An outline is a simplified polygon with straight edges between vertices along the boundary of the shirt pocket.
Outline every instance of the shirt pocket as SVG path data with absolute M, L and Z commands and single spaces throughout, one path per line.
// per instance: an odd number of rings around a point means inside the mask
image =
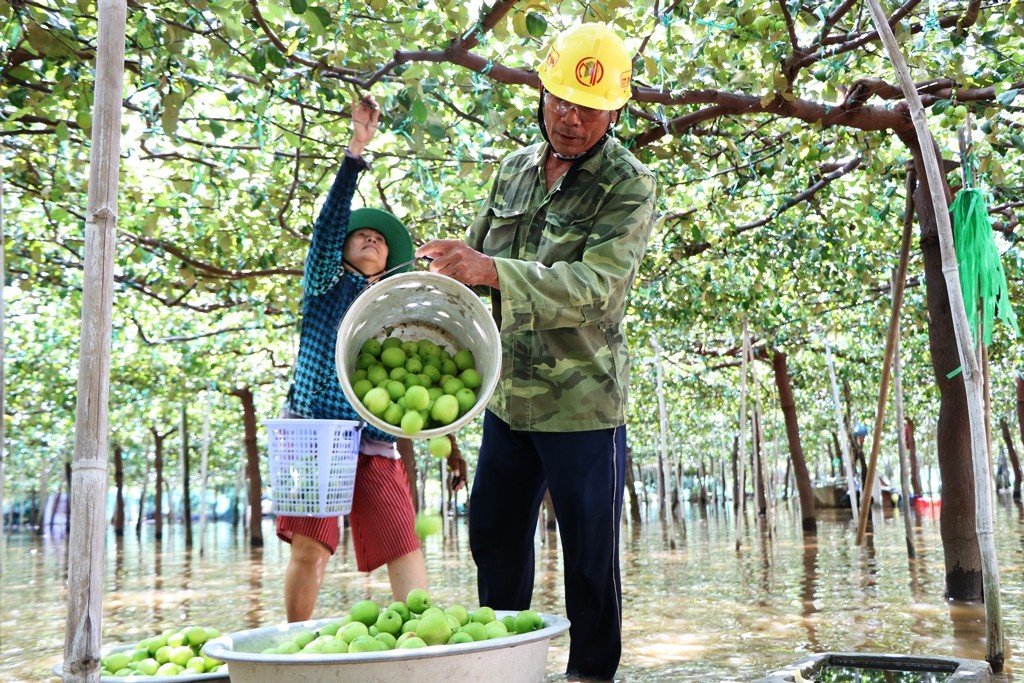
M 514 244 L 519 225 L 525 213 L 521 208 L 503 208 L 491 207 L 489 211 L 488 229 L 483 239 L 482 246 L 483 253 L 490 256 L 517 258 L 519 255 L 514 252 Z
M 593 216 L 572 212 L 552 212 L 548 211 L 543 228 L 543 235 L 538 245 L 536 260 L 549 266 L 559 262 L 576 262 L 581 260 L 592 231 Z

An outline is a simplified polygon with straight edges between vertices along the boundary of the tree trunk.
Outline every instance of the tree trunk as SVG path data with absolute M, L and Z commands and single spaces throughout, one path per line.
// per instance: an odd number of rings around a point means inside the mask
M 1016 393 L 1016 412 L 1022 445 L 1024 445 L 1024 373 L 1018 373 L 1015 383 Z M 1021 483 L 1021 477 L 1019 467 L 1015 469 L 1014 499 L 1020 499 Z
M 162 540 L 163 532 L 163 492 L 164 488 L 163 467 L 163 443 L 171 431 L 159 434 L 154 426 L 150 431 L 154 438 L 154 462 L 153 466 L 155 474 L 154 507 L 154 538 L 158 541 Z
M 740 506 L 739 475 L 738 469 L 739 453 L 739 436 L 734 435 L 731 455 L 731 459 L 733 502 L 733 510 L 738 511 Z
M 793 467 L 800 504 L 803 531 L 808 534 L 816 534 L 815 504 L 808 470 L 802 448 L 794 397 L 788 375 L 786 354 L 776 350 L 772 360 L 776 383 L 779 394 L 780 405 L 784 418 L 787 440 Z
M 1014 474 L 1013 489 L 1013 500 L 1020 500 L 1021 494 L 1021 469 L 1012 434 L 1007 421 L 1004 417 L 1000 419 L 1000 428 Z
M 912 419 L 907 417 L 905 423 L 905 438 L 909 459 L 910 475 L 912 494 L 916 497 L 921 497 L 923 494 L 923 488 L 921 483 L 919 463 L 917 457 L 915 425 Z
M 35 501 L 32 507 L 32 514 L 30 515 L 31 527 L 36 535 L 42 535 L 44 530 L 46 505 L 50 483 L 51 465 L 46 461 L 40 473 L 38 487 L 38 491 L 35 495 Z
M 698 503 L 702 508 L 706 507 L 708 500 L 708 496 L 705 484 L 706 475 L 705 466 L 705 461 L 702 454 L 699 459 L 698 468 L 698 480 L 699 484 L 698 489 Z
M 262 485 L 259 464 L 259 456 L 257 444 L 257 426 L 253 395 L 250 387 L 243 387 L 230 392 L 240 399 L 243 411 L 244 441 L 246 456 L 246 470 L 249 486 L 250 530 L 250 540 L 252 547 L 263 547 L 264 543 L 262 532 Z
M 187 414 L 187 404 L 183 403 L 181 409 L 180 433 L 181 437 L 180 452 L 181 481 L 182 491 L 182 518 L 185 534 L 185 547 L 191 549 L 193 543 L 191 517 L 190 486 L 189 438 Z
M 115 537 L 120 538 L 124 537 L 125 508 L 124 489 L 123 448 L 119 444 L 115 444 L 113 448 L 114 472 L 116 496 L 115 508 L 112 520 L 112 524 Z
M 551 491 L 546 489 L 542 503 L 544 524 L 544 528 L 549 531 L 553 531 L 557 529 L 557 519 L 550 492 Z
M 644 510 L 649 512 L 650 506 L 650 499 L 647 482 L 644 476 L 644 469 L 637 465 L 637 472 L 639 480 L 641 483 L 641 488 Z
M 64 522 L 64 532 L 69 535 L 70 531 L 72 478 L 72 462 L 68 459 L 64 464 L 64 475 L 58 488 L 58 492 L 51 508 L 50 521 L 51 528 L 53 528 L 54 521 L 60 509 L 60 505 L 62 498 L 66 491 L 66 508 L 67 512 Z M 104 510 L 105 508 L 105 496 L 104 494 Z
M 146 469 L 142 481 L 139 502 L 139 509 L 135 527 L 136 537 L 141 539 L 141 532 L 145 519 L 145 507 L 149 476 L 151 467 L 151 464 L 147 456 Z
M 630 521 L 635 524 L 639 525 L 642 520 L 639 502 L 636 492 L 636 479 L 634 471 L 633 452 L 631 446 L 627 450 L 626 481 L 626 492 L 629 499 Z
M 919 146 L 914 135 L 903 140 L 912 151 L 917 171 L 918 182 L 915 192 L 915 204 L 921 228 L 920 243 L 924 264 L 927 301 L 929 342 L 934 374 L 940 397 L 936 440 L 937 458 L 942 486 L 940 520 L 940 533 L 944 550 L 946 597 L 955 600 L 978 601 L 983 598 L 982 563 L 976 528 L 976 511 L 971 448 L 971 434 L 964 377 L 960 374 L 948 377 L 961 366 L 946 284 L 942 269 L 942 259 L 936 221 Z M 949 198 L 949 186 L 942 188 Z

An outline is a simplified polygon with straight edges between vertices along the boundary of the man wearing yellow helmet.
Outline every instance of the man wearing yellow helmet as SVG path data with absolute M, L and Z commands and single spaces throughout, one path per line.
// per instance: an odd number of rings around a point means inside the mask
M 609 133 L 630 96 L 631 56 L 623 41 L 606 24 L 594 23 L 572 27 L 557 36 L 540 68 L 541 93 L 539 115 L 544 141 L 512 153 L 503 161 L 487 200 L 464 240 L 433 240 L 416 252 L 434 259 L 430 269 L 470 285 L 489 288 L 502 342 L 502 374 L 484 418 L 483 438 L 470 499 L 470 547 L 477 565 L 480 602 L 498 609 L 520 610 L 530 607 L 534 578 L 534 539 L 539 509 L 546 489 L 550 491 L 562 540 L 566 609 L 570 624 L 569 678 L 612 679 L 621 657 L 621 599 L 618 540 L 626 459 L 625 415 L 630 367 L 622 323 L 629 293 L 652 228 L 656 188 L 653 175 Z

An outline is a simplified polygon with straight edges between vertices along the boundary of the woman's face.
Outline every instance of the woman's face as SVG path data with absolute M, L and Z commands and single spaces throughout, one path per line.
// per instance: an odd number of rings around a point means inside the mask
M 343 249 L 343 257 L 363 274 L 369 275 L 381 272 L 385 269 L 388 255 L 388 246 L 382 234 L 370 228 L 361 228 L 347 235 Z

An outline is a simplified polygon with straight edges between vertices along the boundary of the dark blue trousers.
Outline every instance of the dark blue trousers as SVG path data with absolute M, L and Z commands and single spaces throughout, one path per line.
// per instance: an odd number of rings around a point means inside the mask
M 472 555 L 477 566 L 480 604 L 503 610 L 520 610 L 530 608 L 534 582 L 536 533 L 540 506 L 546 489 L 550 490 L 562 545 L 567 616 L 571 623 L 567 674 L 611 680 L 621 657 L 621 594 L 619 556 L 619 534 L 626 461 L 626 428 L 622 427 L 580 432 L 539 432 L 515 431 L 489 411 L 485 412 L 483 437 L 470 498 L 469 530 Z

